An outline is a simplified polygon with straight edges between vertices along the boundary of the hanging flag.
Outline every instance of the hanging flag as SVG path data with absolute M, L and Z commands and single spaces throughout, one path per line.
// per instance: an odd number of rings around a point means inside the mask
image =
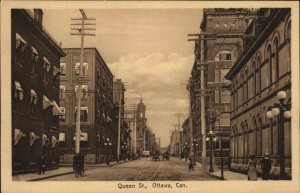
M 52 105 L 52 103 L 44 94 L 43 96 L 43 109 L 45 109 Z

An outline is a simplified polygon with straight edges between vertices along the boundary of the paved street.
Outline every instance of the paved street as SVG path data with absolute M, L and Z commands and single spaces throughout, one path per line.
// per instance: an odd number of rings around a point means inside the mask
M 84 177 L 79 177 L 75 178 L 74 174 L 70 174 L 47 179 L 44 180 L 51 181 L 75 181 L 79 180 L 90 181 L 103 181 L 107 180 L 109 181 L 113 180 L 138 181 L 143 181 L 176 180 L 217 180 L 209 176 L 201 171 L 201 168 L 195 167 L 195 172 L 189 172 L 188 169 L 187 164 L 181 160 L 177 158 L 173 158 L 169 161 L 151 161 L 151 158 L 144 158 L 139 160 L 131 161 L 110 167 L 89 167 L 85 173 Z

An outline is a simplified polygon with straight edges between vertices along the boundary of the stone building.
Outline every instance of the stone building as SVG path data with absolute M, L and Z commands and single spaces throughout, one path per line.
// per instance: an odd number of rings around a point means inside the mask
M 247 26 L 247 21 L 254 15 L 252 10 L 246 9 L 237 9 L 232 8 L 228 9 L 203 9 L 203 18 L 200 25 L 201 33 L 198 35 L 199 39 L 195 43 L 195 59 L 188 85 L 190 97 L 191 121 L 191 128 L 192 137 L 189 145 L 192 146 L 194 140 L 199 144 L 199 155 L 206 156 L 210 155 L 209 148 L 209 142 L 205 142 L 206 134 L 212 131 L 216 137 L 216 142 L 213 142 L 214 150 L 213 155 L 218 163 L 221 155 L 220 150 L 222 145 L 223 153 L 223 157 L 228 157 L 230 136 L 230 92 L 225 88 L 230 84 L 224 77 L 232 66 L 238 55 L 242 52 L 243 46 L 242 38 Z M 204 108 L 203 115 L 199 109 Z M 202 121 L 200 117 L 206 117 Z M 202 89 L 200 84 L 204 84 Z M 203 104 L 199 101 L 204 100 Z M 201 75 L 204 70 L 203 77 Z M 222 134 L 222 142 L 220 136 Z M 206 153 L 201 152 L 206 151 Z
M 146 134 L 148 129 L 147 128 L 147 119 L 145 114 L 146 112 L 146 107 L 143 102 L 141 97 L 140 102 L 137 106 L 136 113 L 136 142 L 137 152 L 146 151 Z
M 58 154 L 59 120 L 59 114 L 61 114 L 59 107 L 59 64 L 60 60 L 65 54 L 51 36 L 45 30 L 43 26 L 43 11 L 40 9 L 34 9 L 34 15 L 30 10 L 18 9 L 11 9 L 11 37 L 12 85 L 11 89 L 12 99 L 12 171 L 13 174 L 37 170 L 39 157 L 43 154 L 47 162 L 46 168 L 58 168 Z
M 273 176 L 278 176 L 280 171 L 280 166 L 284 161 L 284 166 L 283 170 L 287 176 L 291 176 L 291 123 L 290 119 L 281 119 L 278 115 L 269 120 L 266 112 L 276 104 L 280 103 L 276 96 L 280 91 L 284 91 L 286 95 L 283 102 L 288 107 L 291 102 L 291 9 L 261 9 L 257 11 L 257 17 L 249 21 L 247 30 L 244 35 L 244 50 L 237 59 L 233 66 L 226 76 L 231 82 L 231 154 L 231 168 L 234 170 L 245 171 L 247 167 L 247 160 L 250 155 L 256 156 L 259 173 L 260 171 L 260 160 L 266 152 L 270 155 L 272 160 L 272 168 L 271 172 Z M 282 133 L 281 126 L 281 120 L 283 129 L 284 133 Z M 281 161 L 281 155 L 284 160 Z
M 83 58 L 82 78 L 79 77 L 80 55 L 80 48 L 64 48 L 66 55 L 65 57 L 61 59 L 60 68 L 61 73 L 60 84 L 60 108 L 65 114 L 60 117 L 60 132 L 59 136 L 60 146 L 60 161 L 66 163 L 71 163 L 75 150 L 75 135 L 77 104 L 77 97 L 75 93 L 78 87 L 79 81 L 83 81 L 82 86 L 81 100 L 80 119 L 81 126 L 80 127 L 81 132 L 80 145 L 80 151 L 85 155 L 87 163 L 104 163 L 107 159 L 111 160 L 116 156 L 117 136 L 117 128 L 113 126 L 114 115 L 113 100 L 113 76 L 110 70 L 96 48 L 85 48 Z

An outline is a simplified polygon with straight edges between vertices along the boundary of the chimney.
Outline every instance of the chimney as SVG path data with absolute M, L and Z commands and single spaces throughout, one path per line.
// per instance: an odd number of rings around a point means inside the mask
M 39 26 L 40 27 L 42 28 L 43 12 L 42 9 L 34 9 L 34 20 Z

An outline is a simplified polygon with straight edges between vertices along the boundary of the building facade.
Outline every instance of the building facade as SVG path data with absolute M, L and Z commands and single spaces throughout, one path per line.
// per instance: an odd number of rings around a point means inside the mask
M 257 158 L 257 168 L 260 174 L 260 161 L 266 152 L 271 156 L 272 164 L 271 176 L 275 177 L 279 175 L 281 163 L 284 162 L 284 166 L 283 170 L 287 176 L 291 177 L 291 123 L 290 119 L 279 120 L 279 116 L 268 117 L 267 112 L 273 107 L 275 103 L 279 103 L 277 95 L 280 91 L 284 91 L 286 95 L 283 103 L 287 106 L 291 106 L 291 22 L 291 9 L 261 9 L 257 11 L 257 17 L 250 21 L 247 29 L 245 33 L 244 50 L 226 76 L 231 82 L 231 147 L 231 167 L 233 170 L 246 171 L 248 156 L 253 155 Z
M 206 66 L 206 71 L 204 76 L 206 100 L 206 115 L 207 119 L 206 124 L 209 131 L 212 130 L 216 137 L 214 144 L 214 156 L 216 160 L 216 164 L 218 164 L 221 156 L 220 154 L 221 146 L 223 151 L 223 157 L 228 158 L 229 153 L 230 135 L 230 92 L 228 88 L 230 82 L 224 78 L 227 73 L 233 65 L 243 48 L 243 35 L 246 29 L 248 21 L 255 15 L 253 11 L 248 9 L 204 9 L 203 19 L 200 27 L 205 37 L 204 44 L 204 62 Z M 222 136 L 222 142 L 221 139 L 221 134 Z
M 60 160 L 64 163 L 72 163 L 75 150 L 75 129 L 76 125 L 77 97 L 76 92 L 78 87 L 79 81 L 83 82 L 81 95 L 80 122 L 81 137 L 80 140 L 80 150 L 86 157 L 85 163 L 102 163 L 112 159 L 116 156 L 117 138 L 117 128 L 113 126 L 114 115 L 113 96 L 113 76 L 110 70 L 96 48 L 84 48 L 83 60 L 82 77 L 79 77 L 80 55 L 80 48 L 64 48 L 66 56 L 61 59 L 60 66 L 61 75 L 60 82 L 60 108 L 65 114 L 60 117 L 60 132 L 59 136 L 60 148 Z
M 47 163 L 46 168 L 57 168 L 59 163 L 58 154 L 59 122 L 59 116 L 61 112 L 59 108 L 59 62 L 61 57 L 65 56 L 64 52 L 45 30 L 42 23 L 43 17 L 43 11 L 40 9 L 35 9 L 33 14 L 30 10 L 16 9 L 12 9 L 11 13 L 11 32 L 12 80 L 12 164 L 13 174 L 38 170 L 38 159 L 43 155 Z

